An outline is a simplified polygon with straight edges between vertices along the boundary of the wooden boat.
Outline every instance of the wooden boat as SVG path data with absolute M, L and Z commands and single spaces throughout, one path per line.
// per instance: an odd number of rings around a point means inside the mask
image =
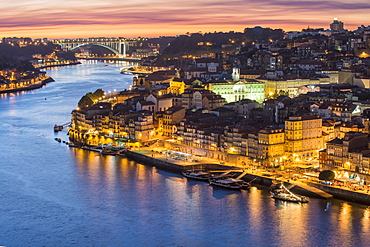
M 249 182 L 243 181 L 242 184 L 242 189 L 250 189 L 251 185 L 251 182 Z
M 117 153 L 117 151 L 109 149 L 103 149 L 99 152 L 103 155 L 116 155 Z
M 246 189 L 250 187 L 250 184 L 244 181 L 245 180 L 231 178 L 228 178 L 224 179 L 210 179 L 209 181 L 211 185 L 213 185 L 229 189 L 239 190 L 242 189 Z
M 55 123 L 54 128 L 54 132 L 58 132 L 63 130 L 63 126 L 59 125 L 56 125 Z
M 82 147 L 71 142 L 69 142 L 66 144 L 70 147 L 73 147 L 80 148 Z
M 55 138 L 56 141 L 61 142 L 62 141 L 61 138 Z
M 275 189 L 270 192 L 273 198 L 280 200 L 298 203 L 307 203 L 309 202 L 309 198 L 304 196 L 297 195 L 293 193 L 281 183 L 278 188 Z
M 211 176 L 211 174 L 207 172 L 199 171 L 189 171 L 191 170 L 182 172 L 183 175 L 188 178 L 200 180 L 204 181 L 208 181 Z

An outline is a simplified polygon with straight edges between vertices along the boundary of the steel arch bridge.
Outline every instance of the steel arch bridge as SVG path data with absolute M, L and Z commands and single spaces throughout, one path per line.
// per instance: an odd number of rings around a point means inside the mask
M 113 52 L 119 57 L 126 57 L 126 53 L 128 49 L 130 41 L 126 39 L 100 38 L 91 38 L 87 39 L 71 39 L 57 40 L 53 40 L 52 43 L 59 45 L 60 45 L 63 50 L 67 51 L 71 51 L 80 47 L 88 45 L 94 45 L 103 47 Z

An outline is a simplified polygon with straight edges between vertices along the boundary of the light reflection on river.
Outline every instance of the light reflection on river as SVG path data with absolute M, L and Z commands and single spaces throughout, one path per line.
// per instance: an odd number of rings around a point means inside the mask
M 271 200 L 266 187 L 252 187 L 250 191 L 235 192 L 211 187 L 206 183 L 188 180 L 181 176 L 130 161 L 124 158 L 108 156 L 68 147 L 53 140 L 57 136 L 67 141 L 66 131 L 54 135 L 53 125 L 69 122 L 71 110 L 75 108 L 79 99 L 86 93 L 101 88 L 106 91 L 115 89 L 123 90 L 131 84 L 132 76 L 119 74 L 119 68 L 124 65 L 89 61 L 77 66 L 55 68 L 47 73 L 56 80 L 43 88 L 28 92 L 0 96 L 0 146 L 1 150 L 0 181 L 1 208 L 0 213 L 0 245 L 11 246 L 366 246 L 370 241 L 370 209 L 365 206 L 336 200 L 329 201 L 312 199 L 310 203 L 302 205 Z

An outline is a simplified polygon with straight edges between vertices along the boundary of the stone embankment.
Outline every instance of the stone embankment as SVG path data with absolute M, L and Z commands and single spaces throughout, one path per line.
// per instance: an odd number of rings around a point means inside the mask
M 333 186 L 315 183 L 308 183 L 313 187 L 315 187 L 321 190 L 331 194 L 335 198 L 344 200 L 363 204 L 370 205 L 370 194 L 361 192 L 362 191 L 356 191 L 348 190 L 344 188 L 341 188 L 337 186 Z
M 192 162 L 186 161 L 175 161 L 158 152 L 152 152 L 143 150 L 141 151 L 127 151 L 126 155 L 128 158 L 144 164 L 154 166 L 160 169 L 166 170 L 175 173 L 179 174 L 183 171 L 191 169 L 223 170 L 240 170 L 240 167 L 235 167 L 226 165 L 222 165 L 217 163 Z M 331 195 L 317 188 L 310 186 L 306 184 L 299 184 L 299 182 L 293 182 L 289 183 L 285 182 L 288 187 L 293 187 L 291 192 L 307 196 L 319 198 L 323 198 L 327 199 L 332 197 Z M 253 183 L 262 185 L 267 186 L 271 186 L 272 184 L 277 182 L 274 178 L 266 177 L 251 173 L 247 173 L 242 179 L 246 181 L 253 181 Z
M 190 169 L 196 169 L 219 170 L 225 170 L 233 168 L 233 167 L 225 166 L 217 164 L 205 164 L 198 162 L 194 163 L 188 162 L 174 162 L 167 159 L 164 155 L 158 154 L 152 154 L 154 153 L 148 154 L 131 151 L 127 151 L 126 156 L 131 159 L 144 164 L 154 166 L 161 169 L 173 172 L 179 174 L 184 171 Z M 234 167 L 236 169 L 239 168 Z

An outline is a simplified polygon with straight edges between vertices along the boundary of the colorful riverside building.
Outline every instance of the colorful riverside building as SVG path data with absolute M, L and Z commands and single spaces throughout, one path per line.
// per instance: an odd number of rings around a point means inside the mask
M 158 121 L 158 135 L 162 135 L 166 137 L 173 138 L 175 133 L 177 132 L 177 126 L 185 116 L 185 108 L 183 107 L 173 106 L 164 111 L 156 112 L 155 114 L 156 118 Z
M 272 127 L 267 127 L 263 129 L 258 132 L 258 143 L 259 141 L 257 156 L 259 159 L 264 161 L 267 166 L 275 166 L 279 165 L 282 161 L 281 159 L 283 154 L 285 153 L 285 136 L 284 129 L 280 127 L 274 126 L 270 126 Z
M 320 151 L 320 164 L 323 169 L 333 170 L 337 173 L 337 177 L 343 179 L 343 181 L 350 181 L 347 179 L 351 178 L 351 180 L 368 184 L 370 183 L 370 156 L 369 135 L 368 133 L 354 132 L 349 132 L 345 134 L 344 138 L 336 138 L 326 143 L 326 148 L 327 149 Z
M 17 90 L 22 91 L 20 90 L 25 89 L 33 86 L 42 83 L 42 81 L 48 78 L 45 72 L 36 71 L 20 73 L 13 70 L 4 70 L 0 71 L 0 91 L 4 91 Z
M 295 117 L 289 117 L 289 119 L 285 121 L 285 151 L 287 158 L 293 161 L 297 161 L 304 160 L 310 158 L 318 157 L 318 151 L 323 149 L 322 126 L 322 120 L 319 116 L 313 115 L 305 115 L 307 116 Z
M 71 128 L 69 129 L 69 133 L 71 141 L 82 144 L 93 145 L 106 144 L 110 143 L 114 145 L 119 145 L 123 142 L 129 143 L 146 142 L 154 138 L 154 125 L 153 116 L 150 111 L 132 111 L 132 107 L 121 104 L 115 104 L 114 107 L 111 103 L 105 102 L 100 102 L 92 106 L 80 109 L 77 109 L 72 112 Z

